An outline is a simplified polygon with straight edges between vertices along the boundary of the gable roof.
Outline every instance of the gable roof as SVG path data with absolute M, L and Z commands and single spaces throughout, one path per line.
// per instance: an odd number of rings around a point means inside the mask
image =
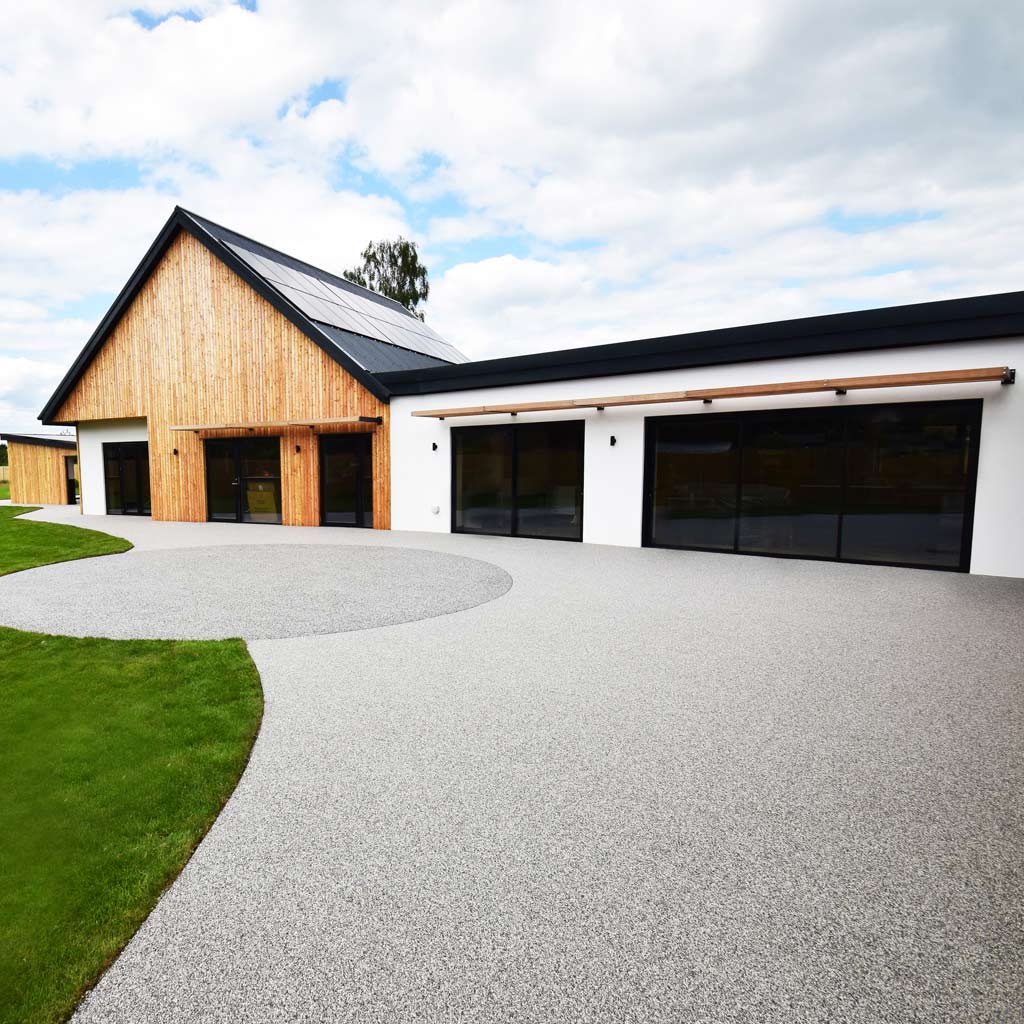
M 55 416 L 179 232 L 186 231 L 225 264 L 377 398 L 387 402 L 391 393 L 374 375 L 375 370 L 404 370 L 444 366 L 449 362 L 463 361 L 467 358 L 398 303 L 239 234 L 177 206 L 38 417 L 48 423 Z
M 75 441 L 53 435 L 30 435 L 5 433 L 0 435 L 0 439 L 12 443 L 64 449 L 77 450 L 77 445 Z
M 379 378 L 393 395 L 412 395 L 698 367 L 793 357 L 830 354 L 1024 335 L 1024 291 L 1013 292 L 848 312 L 638 340 L 478 361 L 465 364 L 380 373 Z

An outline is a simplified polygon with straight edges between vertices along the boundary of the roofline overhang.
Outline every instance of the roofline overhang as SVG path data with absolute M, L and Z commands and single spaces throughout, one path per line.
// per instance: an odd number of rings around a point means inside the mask
M 190 213 L 176 205 L 174 210 L 138 265 L 38 416 L 44 424 L 49 425 L 108 337 L 180 231 L 187 232 L 251 287 L 372 394 L 383 402 L 389 402 L 390 391 L 379 379 L 365 370 L 343 352 L 316 325 L 282 295 L 268 285 L 228 247 L 199 224 Z
M 1024 292 L 1020 291 L 834 314 L 509 357 L 424 369 L 385 372 L 377 375 L 394 396 L 408 396 L 750 362 L 998 338 L 1024 335 Z
M 77 442 L 57 437 L 41 437 L 12 433 L 4 433 L 0 435 L 0 440 L 10 443 L 48 447 L 69 450 L 77 450 Z

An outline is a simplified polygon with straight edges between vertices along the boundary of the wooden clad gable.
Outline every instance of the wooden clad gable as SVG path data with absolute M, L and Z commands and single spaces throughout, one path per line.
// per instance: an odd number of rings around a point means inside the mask
M 186 423 L 263 423 L 365 416 L 382 418 L 381 425 L 373 428 L 374 527 L 390 527 L 389 406 L 370 392 L 190 233 L 179 232 L 53 417 L 56 424 L 136 417 L 147 418 L 153 518 L 199 522 L 207 519 L 203 446 L 204 437 L 250 435 L 249 431 L 172 432 L 170 427 Z M 319 472 L 317 435 L 310 427 L 258 428 L 251 434 L 281 436 L 283 521 L 288 525 L 316 525 L 319 521 Z M 330 427 L 331 433 L 369 429 L 368 423 Z

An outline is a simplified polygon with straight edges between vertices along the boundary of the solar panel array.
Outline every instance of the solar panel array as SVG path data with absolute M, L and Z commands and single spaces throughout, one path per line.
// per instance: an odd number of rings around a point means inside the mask
M 260 276 L 266 279 L 310 319 L 353 333 L 378 340 L 451 363 L 467 362 L 467 358 L 413 315 L 390 304 L 342 287 L 327 279 L 282 263 L 265 254 L 257 253 L 225 239 L 225 243 Z

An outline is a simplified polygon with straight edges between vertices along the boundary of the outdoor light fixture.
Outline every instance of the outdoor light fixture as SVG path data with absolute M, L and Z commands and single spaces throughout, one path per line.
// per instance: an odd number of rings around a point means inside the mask
M 843 396 L 847 394 L 847 390 L 845 389 L 837 389 L 835 392 L 836 396 Z
M 174 456 L 178 456 L 179 453 L 177 448 L 174 448 L 173 450 L 173 454 Z
M 296 444 L 295 447 L 295 453 L 297 454 L 301 452 L 301 448 L 300 445 Z
M 611 434 L 610 439 L 610 446 L 615 446 L 617 442 L 616 436 Z
M 432 450 L 437 452 L 438 448 L 438 444 L 436 442 L 432 442 Z
M 705 398 L 702 400 L 704 405 L 708 405 L 712 404 L 713 399 Z

